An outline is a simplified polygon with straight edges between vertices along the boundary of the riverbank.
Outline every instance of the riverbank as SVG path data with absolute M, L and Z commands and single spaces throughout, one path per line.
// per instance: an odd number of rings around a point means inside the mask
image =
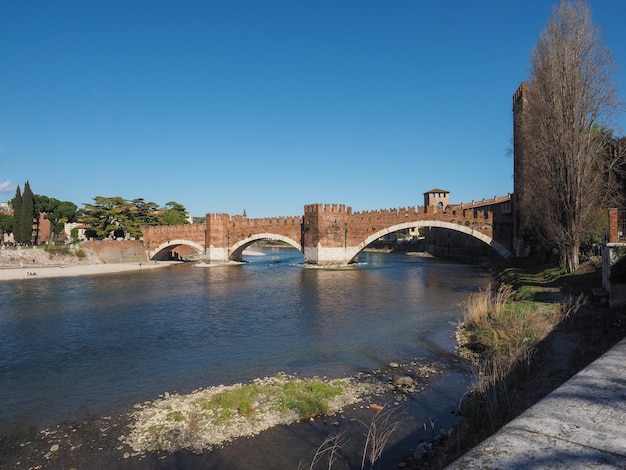
M 19 280 L 32 280 L 42 278 L 50 278 L 107 274 L 138 270 L 161 268 L 181 263 L 177 261 L 158 261 L 107 263 L 91 250 L 78 247 L 62 246 L 55 246 L 51 248 L 41 246 L 37 247 L 1 247 L 0 252 L 0 281 Z
M 138 416 L 157 405 L 177 402 L 181 398 L 165 394 L 157 400 L 135 405 L 132 410 L 116 415 L 96 417 L 80 422 L 66 422 L 47 429 L 17 429 L 10 435 L 0 436 L 0 468 L 31 468 L 56 470 L 73 468 L 138 470 L 169 469 L 179 468 L 192 469 L 215 468 L 237 470 L 256 468 L 308 468 L 323 443 L 332 435 L 340 438 L 337 458 L 348 468 L 359 468 L 368 429 L 378 416 L 389 422 L 378 421 L 379 431 L 394 425 L 395 431 L 387 443 L 386 451 L 378 463 L 381 469 L 397 468 L 402 462 L 402 457 L 412 453 L 421 440 L 427 441 L 435 434 L 448 432 L 455 419 L 453 401 L 448 410 L 431 410 L 431 412 L 447 416 L 447 420 L 414 415 L 414 408 L 422 396 L 428 401 L 429 395 L 445 393 L 446 381 L 456 374 L 468 372 L 461 363 L 436 364 L 417 359 L 408 364 L 390 364 L 389 368 L 360 374 L 352 379 L 367 390 L 356 402 L 333 410 L 330 414 L 286 424 L 279 424 L 259 433 L 252 427 L 249 433 L 221 445 L 212 445 L 213 449 L 185 449 L 174 452 L 156 451 L 138 451 L 132 447 L 131 433 L 137 424 Z M 412 387 L 394 384 L 394 377 L 412 377 Z M 177 416 L 172 408 L 171 417 Z
M 100 264 L 78 265 L 41 265 L 32 263 L 21 267 L 0 267 L 0 281 L 17 280 L 33 280 L 41 278 L 49 278 L 79 276 L 118 273 L 128 271 L 156 269 L 165 267 L 181 263 L 176 261 L 160 261 L 162 262 L 138 263 Z
M 531 407 L 605 353 L 626 336 L 626 308 L 610 309 L 606 303 L 594 302 L 591 289 L 601 283 L 599 266 L 589 262 L 579 268 L 578 272 L 570 275 L 564 274 L 553 268 L 521 266 L 512 266 L 499 273 L 500 280 L 513 286 L 518 296 L 517 302 L 539 310 L 542 316 L 546 310 L 560 310 L 564 317 L 545 337 L 531 348 L 528 355 L 505 370 L 492 371 L 482 378 L 492 379 L 492 383 L 476 395 L 476 389 L 470 393 L 459 411 L 463 417 L 450 439 L 443 442 L 432 454 L 421 459 L 413 460 L 408 468 L 419 469 L 443 468 Z M 582 294 L 587 299 L 577 310 L 566 312 L 569 300 Z M 506 327 L 502 325 L 503 330 L 490 336 L 499 339 L 500 346 L 507 348 L 506 338 L 501 336 Z M 486 349 L 478 353 L 484 360 L 492 356 L 493 351 Z

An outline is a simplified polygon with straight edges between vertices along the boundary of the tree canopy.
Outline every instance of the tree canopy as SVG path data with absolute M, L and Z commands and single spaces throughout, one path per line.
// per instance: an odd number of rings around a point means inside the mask
M 61 201 L 55 198 L 51 198 L 43 195 L 35 195 L 34 199 L 35 203 L 35 214 L 45 214 L 45 218 L 50 221 L 51 236 L 49 243 L 56 242 L 62 230 L 65 223 L 70 222 L 76 222 L 78 215 L 78 207 L 73 203 L 69 201 Z
M 13 225 L 14 217 L 10 215 L 0 212 L 0 234 L 3 233 L 12 233 L 13 229 Z
M 96 196 L 93 203 L 84 204 L 82 211 L 82 220 L 84 224 L 90 226 L 95 238 L 105 238 L 111 236 L 125 237 L 127 234 L 131 237 L 141 237 L 141 226 L 170 225 L 189 223 L 186 220 L 186 210 L 183 205 L 172 201 L 167 203 L 165 207 L 161 209 L 155 202 L 147 202 L 142 198 L 127 200 L 121 197 L 110 197 Z

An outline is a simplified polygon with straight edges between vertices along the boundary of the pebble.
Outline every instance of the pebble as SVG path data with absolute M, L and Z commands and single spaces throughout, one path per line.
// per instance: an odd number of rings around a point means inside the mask
M 391 368 L 398 368 L 399 366 L 399 364 L 394 362 L 391 362 L 387 365 Z
M 127 452 L 123 454 L 123 458 L 126 459 L 128 459 L 130 456 L 131 455 Z
M 51 452 L 53 453 L 58 451 L 59 449 L 59 445 L 57 444 L 55 444 L 51 446 L 50 451 Z

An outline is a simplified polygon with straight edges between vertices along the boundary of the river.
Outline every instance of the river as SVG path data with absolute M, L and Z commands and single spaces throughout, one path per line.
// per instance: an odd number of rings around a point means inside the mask
M 281 372 L 307 377 L 317 375 L 339 377 L 421 357 L 441 361 L 454 350 L 451 334 L 462 313 L 462 304 L 469 294 L 494 282 L 490 274 L 474 266 L 442 260 L 399 254 L 361 253 L 357 266 L 341 269 L 314 269 L 302 267 L 302 255 L 293 249 L 264 250 L 264 256 L 246 256 L 244 265 L 201 268 L 186 264 L 159 269 L 108 275 L 0 282 L 0 434 L 20 425 L 46 426 L 66 420 L 126 411 L 136 402 L 153 399 L 165 392 L 188 392 L 200 387 L 244 381 Z M 446 389 L 446 400 L 459 398 L 470 379 L 457 377 L 437 386 Z M 423 409 L 433 409 L 440 394 L 425 395 Z

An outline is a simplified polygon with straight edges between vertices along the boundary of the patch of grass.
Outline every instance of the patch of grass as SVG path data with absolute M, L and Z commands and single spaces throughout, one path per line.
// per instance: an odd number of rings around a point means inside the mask
M 517 259 L 510 262 L 513 264 L 499 270 L 498 279 L 501 283 L 511 285 L 515 292 L 515 300 L 532 300 L 536 292 L 548 288 L 561 289 L 565 292 L 577 294 L 581 292 L 590 293 L 591 286 L 601 286 L 601 278 L 600 259 L 595 259 L 581 266 L 577 272 L 569 273 L 559 267 L 543 265 L 532 259 Z
M 254 403 L 263 391 L 257 384 L 251 384 L 245 386 L 217 393 L 210 398 L 203 406 L 204 409 L 209 409 L 213 410 L 220 409 L 237 411 L 241 416 L 249 416 L 253 414 L 255 409 Z
M 326 413 L 329 408 L 328 401 L 342 393 L 342 389 L 341 385 L 333 385 L 321 381 L 311 380 L 312 381 L 294 382 L 286 382 L 279 392 L 279 408 L 283 409 L 296 410 L 301 419 L 306 419 Z
M 210 399 L 202 399 L 195 403 L 205 410 L 211 410 L 215 417 L 214 422 L 218 424 L 227 422 L 236 415 L 247 417 L 253 416 L 258 409 L 269 408 L 274 409 L 284 413 L 293 410 L 297 412 L 300 419 L 306 419 L 326 413 L 329 409 L 329 401 L 343 392 L 343 382 L 339 381 L 330 383 L 315 379 L 300 381 L 283 381 L 279 378 L 271 383 L 255 383 L 225 390 L 212 395 Z
M 52 258 L 56 256 L 69 255 L 70 253 L 70 249 L 68 246 L 62 245 L 46 245 L 44 249 L 49 255 Z
M 185 418 L 182 412 L 178 411 L 172 411 L 166 415 L 166 420 L 168 421 L 181 422 L 185 420 Z

